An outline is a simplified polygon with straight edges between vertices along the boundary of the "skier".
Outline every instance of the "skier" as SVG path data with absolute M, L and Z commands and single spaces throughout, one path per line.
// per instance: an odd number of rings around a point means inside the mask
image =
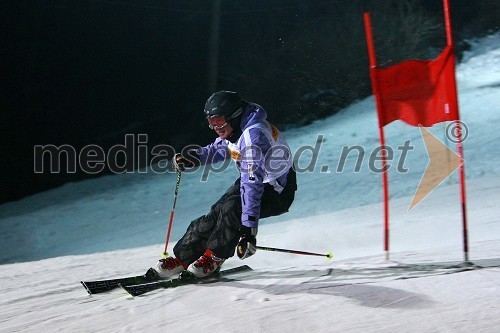
M 205 104 L 204 113 L 210 128 L 216 132 L 218 137 L 212 144 L 175 155 L 172 161 L 174 168 L 179 172 L 200 165 L 214 163 L 230 158 L 234 160 L 240 172 L 240 176 L 219 200 L 213 205 L 207 215 L 202 216 L 192 221 L 183 237 L 178 241 L 174 248 L 175 257 L 162 258 L 155 267 L 160 277 L 165 278 L 176 276 L 185 269 L 198 278 L 208 276 L 219 269 L 225 259 L 234 256 L 235 247 L 239 259 L 248 258 L 256 252 L 256 237 L 260 219 L 286 213 L 293 202 L 297 186 L 291 151 L 282 133 L 267 121 L 267 113 L 260 105 L 245 101 L 237 93 L 229 91 L 221 91 L 212 95 Z

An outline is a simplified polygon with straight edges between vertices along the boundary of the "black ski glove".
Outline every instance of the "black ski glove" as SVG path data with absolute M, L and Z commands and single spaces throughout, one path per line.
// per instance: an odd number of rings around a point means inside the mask
M 242 226 L 240 230 L 241 230 L 241 237 L 239 242 L 237 246 L 237 254 L 240 259 L 245 259 L 253 255 L 257 251 L 256 244 L 256 237 L 258 229 L 257 227 L 252 228 L 244 226 Z
M 178 172 L 184 172 L 186 167 L 187 168 L 191 168 L 195 166 L 193 162 L 184 157 L 179 153 L 176 153 L 172 159 L 172 164 L 174 169 Z

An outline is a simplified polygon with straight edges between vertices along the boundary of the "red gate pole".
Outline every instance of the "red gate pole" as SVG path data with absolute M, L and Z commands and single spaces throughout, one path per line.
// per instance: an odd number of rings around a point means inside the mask
M 377 65 L 372 31 L 371 26 L 371 21 L 369 13 L 367 11 L 364 15 L 364 22 L 370 65 L 370 76 L 378 114 L 379 126 L 380 144 L 382 148 L 385 148 L 385 137 L 381 120 L 381 115 L 383 107 L 378 93 L 377 84 L 377 79 L 375 69 Z M 387 150 L 382 149 L 382 171 L 383 190 L 384 212 L 384 249 L 386 256 L 386 260 L 389 260 L 389 198 L 388 179 L 386 166 Z
M 463 239 L 464 262 L 469 262 L 468 230 L 467 222 L 466 203 L 465 171 L 464 162 L 463 162 L 459 168 L 460 190 L 460 195 L 462 215 Z M 449 7 L 449 0 L 443 0 L 444 14 L 446 33 L 447 45 L 453 48 L 453 43 L 451 23 Z M 460 120 L 456 120 L 455 125 L 457 137 L 457 152 L 460 158 L 464 161 L 463 149 L 462 124 Z M 455 90 L 454 96 L 457 100 L 455 72 L 455 68 L 453 68 L 452 85 Z M 458 101 L 454 101 L 457 108 L 457 114 L 459 114 L 458 109 Z M 454 62 L 453 67 L 455 67 Z

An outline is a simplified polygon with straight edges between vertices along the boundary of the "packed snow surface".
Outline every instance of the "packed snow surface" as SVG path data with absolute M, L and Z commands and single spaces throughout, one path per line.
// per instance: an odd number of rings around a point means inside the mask
M 385 127 L 387 144 L 394 148 L 395 156 L 389 174 L 391 201 L 391 256 L 387 261 L 383 252 L 381 175 L 371 170 L 368 157 L 379 144 L 375 105 L 372 97 L 355 103 L 336 115 L 306 127 L 285 132 L 294 152 L 302 152 L 297 162 L 302 171 L 298 176 L 299 189 L 289 214 L 260 221 L 258 245 L 325 253 L 332 250 L 335 259 L 261 251 L 243 262 L 233 257 L 223 265 L 227 268 L 246 263 L 254 270 L 223 282 L 158 290 L 132 299 L 122 289 L 89 297 L 79 281 L 142 274 L 158 259 L 162 251 L 176 178 L 173 173 L 157 174 L 150 172 L 112 176 L 76 183 L 0 206 L 1 271 L 0 332 L 405 332 L 498 332 L 500 324 L 500 222 L 498 204 L 500 200 L 500 156 L 498 148 L 500 115 L 500 34 L 476 42 L 457 69 L 461 119 L 468 127 L 468 136 L 464 144 L 467 180 L 467 207 L 471 266 L 463 266 L 462 219 L 457 178 L 455 173 L 410 212 L 408 206 L 429 161 L 419 130 L 398 121 Z M 238 175 L 235 168 L 230 166 L 224 173 L 210 173 L 207 182 L 201 182 L 203 170 L 182 177 L 170 249 L 193 219 L 207 212 L 211 205 Z M 366 153 L 359 170 L 355 170 L 357 160 L 354 154 L 346 159 L 343 170 L 339 171 L 343 146 L 361 146 Z M 399 147 L 408 139 L 414 148 L 403 162 L 408 172 L 398 172 Z M 437 124 L 429 130 L 444 141 L 446 124 Z

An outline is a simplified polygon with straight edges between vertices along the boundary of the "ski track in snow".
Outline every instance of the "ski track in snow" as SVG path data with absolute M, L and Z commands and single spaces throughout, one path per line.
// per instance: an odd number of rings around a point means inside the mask
M 410 172 L 398 175 L 394 167 L 389 173 L 391 200 L 391 258 L 386 261 L 382 250 L 381 176 L 369 171 L 365 160 L 359 172 L 352 172 L 356 160 L 349 157 L 343 173 L 335 173 L 342 145 L 361 145 L 369 152 L 379 145 L 373 97 L 355 103 L 337 115 L 303 128 L 290 130 L 285 133 L 294 151 L 302 145 L 315 146 L 319 134 L 324 135 L 315 172 L 299 174 L 299 190 L 290 213 L 262 222 L 259 231 L 259 245 L 319 252 L 334 251 L 334 260 L 261 251 L 245 261 L 254 271 L 224 278 L 221 282 L 157 290 L 132 299 L 121 289 L 89 297 L 79 281 L 143 274 L 164 249 L 162 243 L 175 183 L 175 175 L 136 174 L 100 178 L 73 184 L 0 206 L 1 269 L 0 332 L 304 332 L 497 332 L 500 325 L 500 224 L 498 205 L 500 198 L 500 155 L 496 143 L 500 138 L 500 33 L 476 42 L 457 69 L 461 117 L 471 133 L 465 143 L 470 251 L 473 267 L 461 268 L 462 252 L 461 216 L 456 175 L 442 184 L 412 211 L 406 211 L 428 161 L 419 130 L 397 122 L 386 127 L 386 142 L 394 148 L 409 139 L 416 146 L 405 163 Z M 222 175 L 210 175 L 208 183 L 200 183 L 201 172 L 183 176 L 172 238 L 178 239 L 192 219 L 204 213 L 215 199 L 213 194 L 223 192 L 237 175 L 231 167 Z M 223 267 L 230 268 L 242 264 L 240 260 L 231 257 Z M 443 137 L 443 125 L 436 125 L 430 129 L 437 137 Z M 329 166 L 330 173 L 318 172 L 322 165 Z M 310 158 L 305 153 L 300 162 L 307 163 Z

